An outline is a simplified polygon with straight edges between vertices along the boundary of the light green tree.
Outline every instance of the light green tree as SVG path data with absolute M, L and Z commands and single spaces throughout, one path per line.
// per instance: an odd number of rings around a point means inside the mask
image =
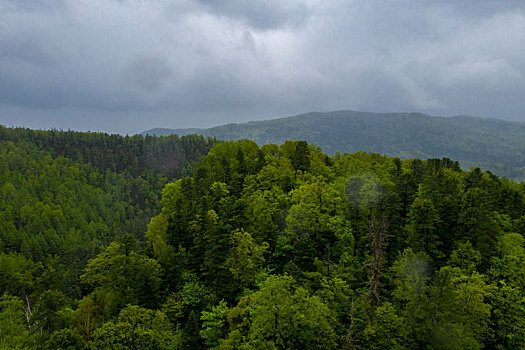
M 239 302 L 240 310 L 231 309 L 237 313 L 244 308 L 246 311 L 235 318 L 230 317 L 240 323 L 240 327 L 230 324 L 232 330 L 220 348 L 239 347 L 243 349 L 330 349 L 336 347 L 336 336 L 333 328 L 334 316 L 330 310 L 319 297 L 311 296 L 303 287 L 297 287 L 293 278 L 289 276 L 271 276 L 262 283 L 258 291 L 246 297 Z
M 201 317 L 202 322 L 203 320 L 202 329 L 200 332 L 201 337 L 203 338 L 206 345 L 211 348 L 215 347 L 219 345 L 219 340 L 226 335 L 227 327 L 227 323 L 228 307 L 225 301 L 221 300 L 219 304 L 214 306 L 211 311 L 203 311 Z
M 225 267 L 232 273 L 234 279 L 238 281 L 238 286 L 242 288 L 247 286 L 253 281 L 255 276 L 265 260 L 264 255 L 270 246 L 264 241 L 260 246 L 254 242 L 250 233 L 243 230 L 235 230 L 230 237 L 230 251 L 225 263 Z
M 398 350 L 408 348 L 408 327 L 405 321 L 404 317 L 398 315 L 398 312 L 392 304 L 386 302 L 378 307 L 374 312 L 373 322 L 368 324 L 364 331 L 368 349 L 387 349 Z
M 22 301 L 17 297 L 7 295 L 9 294 L 4 294 L 0 299 L 0 349 L 4 350 L 13 349 L 35 349 L 36 345 L 34 342 L 33 336 L 27 329 L 28 324 L 23 310 Z
M 432 329 L 431 338 L 432 344 L 435 348 L 456 349 L 481 349 L 489 334 L 489 320 L 491 313 L 491 306 L 487 303 L 492 291 L 490 286 L 486 284 L 485 277 L 476 272 L 466 275 L 458 268 L 453 268 L 446 266 L 438 271 L 429 294 L 432 312 L 427 316 L 432 322 Z
M 129 305 L 121 311 L 116 322 L 107 322 L 95 331 L 91 345 L 91 349 L 119 349 L 154 350 L 181 349 L 180 333 L 172 331 L 172 326 L 165 315 L 161 312 L 147 309 L 134 305 Z
M 157 261 L 140 254 L 134 250 L 134 241 L 130 242 L 113 242 L 101 253 L 96 258 L 89 260 L 84 273 L 81 277 L 82 281 L 93 286 L 98 294 L 104 294 L 109 315 L 114 315 L 125 305 L 130 303 L 145 306 L 153 306 L 156 304 L 157 292 L 159 288 L 161 268 Z

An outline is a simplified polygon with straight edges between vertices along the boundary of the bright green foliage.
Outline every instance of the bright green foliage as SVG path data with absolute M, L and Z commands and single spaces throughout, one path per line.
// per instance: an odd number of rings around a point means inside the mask
M 84 273 L 81 277 L 82 281 L 93 286 L 98 294 L 104 294 L 106 299 L 107 310 L 110 315 L 117 313 L 120 308 L 125 305 L 130 303 L 148 307 L 155 306 L 156 302 L 155 296 L 159 289 L 161 270 L 160 266 L 156 260 L 147 257 L 137 253 L 134 249 L 129 249 L 125 243 L 117 242 L 113 242 L 106 249 L 95 258 L 90 260 L 87 265 Z
M 410 334 L 411 340 L 419 347 L 423 347 L 428 346 L 431 323 L 429 316 L 430 302 L 428 294 L 432 277 L 432 267 L 430 257 L 424 253 L 414 253 L 411 248 L 407 248 L 394 263 L 392 267 L 394 275 L 393 281 L 394 289 L 392 293 L 393 299 L 401 315 L 405 317 L 407 324 L 407 329 Z
M 429 294 L 431 299 L 432 307 L 431 315 L 433 321 L 432 328 L 432 343 L 434 347 L 450 349 L 463 349 L 468 348 L 481 349 L 484 341 L 488 338 L 489 330 L 489 319 L 492 307 L 486 302 L 491 295 L 491 288 L 487 286 L 482 275 L 476 272 L 466 276 L 457 268 L 444 267 L 437 274 L 435 281 Z
M 525 298 L 519 289 L 508 286 L 502 280 L 499 284 L 493 294 L 491 303 L 493 307 L 492 312 L 492 318 L 494 333 L 494 339 L 491 339 L 491 343 L 498 349 L 520 349 L 525 347 Z
M 343 340 L 348 336 L 348 325 L 350 322 L 352 317 L 356 318 L 356 314 L 352 315 L 352 310 L 355 309 L 354 304 L 355 295 L 349 284 L 341 278 L 337 277 L 326 277 L 319 273 L 314 281 L 317 291 L 316 289 L 315 295 L 317 296 L 326 304 L 333 314 L 335 318 L 335 322 L 331 323 L 336 333 L 338 346 L 345 343 Z
M 180 138 L 173 136 L 164 138 L 135 136 L 134 137 L 96 133 L 65 132 L 55 130 L 41 131 L 18 128 L 7 128 L 0 126 L 0 251 L 2 263 L 0 263 L 0 292 L 7 291 L 24 299 L 28 296 L 29 304 L 34 309 L 40 293 L 50 289 L 60 291 L 70 298 L 80 300 L 86 293 L 86 288 L 80 284 L 79 278 L 88 260 L 94 257 L 107 245 L 125 233 L 131 233 L 143 241 L 145 228 L 151 217 L 160 213 L 160 192 L 168 178 L 190 174 L 196 161 L 209 150 L 216 141 L 194 136 Z M 12 256 L 18 253 L 27 261 L 26 267 L 22 267 L 22 258 Z
M 246 214 L 248 221 L 248 229 L 252 234 L 257 243 L 268 242 L 270 246 L 274 246 L 279 230 L 278 220 L 281 216 L 288 203 L 285 195 L 282 189 L 274 185 L 267 189 L 258 189 L 253 192 L 247 191 L 245 198 L 246 208 Z M 256 181 L 253 178 L 246 181 Z M 259 186 L 261 185 L 259 181 Z
M 329 309 L 318 297 L 310 295 L 305 289 L 295 286 L 295 282 L 291 276 L 272 276 L 260 285 L 260 290 L 249 296 L 247 300 L 240 303 L 245 305 L 247 309 L 249 327 L 242 336 L 243 348 L 290 349 L 306 348 L 311 349 L 329 349 L 335 347 L 335 333 L 332 326 L 333 317 Z M 240 336 L 238 329 L 229 334 L 230 339 Z
M 397 310 L 389 303 L 384 303 L 375 310 L 374 315 L 374 321 L 365 328 L 364 333 L 366 340 L 368 349 L 391 349 L 395 350 L 407 348 L 408 328 L 406 324 L 405 319 L 397 314 Z
M 395 287 L 393 294 L 396 299 L 403 304 L 408 303 L 414 300 L 420 300 L 424 295 L 431 280 L 432 268 L 430 258 L 424 253 L 415 253 L 408 247 L 399 257 L 393 265 L 392 269 L 395 275 L 394 282 Z
M 488 337 L 489 333 L 489 318 L 491 314 L 491 306 L 487 303 L 492 294 L 492 288 L 486 284 L 484 277 L 477 272 L 448 267 L 441 268 L 434 277 L 432 282 L 429 257 L 420 253 L 416 255 L 407 249 L 395 263 L 393 268 L 396 275 L 395 283 L 397 286 L 393 294 L 400 308 L 404 313 L 409 330 L 413 333 L 413 341 L 420 346 L 449 349 L 479 348 Z
M 73 322 L 81 335 L 88 339 L 91 339 L 94 330 L 102 324 L 106 303 L 104 299 L 105 295 L 102 293 L 99 295 L 93 293 L 79 301 L 78 307 L 75 313 Z
M 480 264 L 482 259 L 481 253 L 473 249 L 472 245 L 468 240 L 464 243 L 459 243 L 458 248 L 451 253 L 450 258 L 449 265 L 453 267 L 457 267 L 461 269 L 464 273 L 470 274 L 475 271 L 476 271 Z
M 492 302 L 493 308 L 492 317 L 493 321 L 494 337 L 493 343 L 496 348 L 500 349 L 521 348 L 525 347 L 525 296 L 524 292 L 525 284 L 525 240 L 522 235 L 515 233 L 508 233 L 500 238 L 498 246 L 498 255 L 492 258 L 492 266 L 490 273 L 495 282 L 496 288 L 493 294 L 493 298 Z
M 0 226 L 2 246 L 8 251 L 20 252 L 34 261 L 43 261 L 50 254 L 61 255 L 61 261 L 69 265 L 72 272 L 81 269 L 87 258 L 92 257 L 100 246 L 108 243 L 125 229 L 135 233 L 144 228 L 144 220 L 158 210 L 159 201 L 157 192 L 164 181 L 161 177 L 133 178 L 127 173 L 115 173 L 108 170 L 105 174 L 96 173 L 90 166 L 74 163 L 64 158 L 53 158 L 48 154 L 25 145 L 17 146 L 0 140 L 0 160 L 7 168 L 0 178 L 0 186 L 6 194 L 0 197 L 0 216 L 5 220 Z M 16 188 L 16 196 L 13 196 L 12 188 Z
M 381 202 L 384 198 L 385 194 L 385 190 L 383 185 L 378 177 L 371 173 L 366 172 L 350 176 L 346 184 L 346 195 L 351 205 L 360 210 L 366 210 Z
M 320 258 L 324 261 L 329 262 L 332 248 L 336 242 L 338 237 L 335 233 L 341 234 L 346 231 L 345 222 L 336 216 L 342 211 L 343 203 L 343 199 L 339 193 L 320 178 L 314 178 L 312 183 L 306 183 L 290 193 L 292 205 L 289 210 L 286 220 L 286 232 L 293 247 L 294 254 L 294 263 L 305 270 L 311 270 L 316 256 L 322 251 L 326 254 Z
M 44 349 L 49 350 L 83 350 L 86 348 L 84 340 L 76 330 L 77 329 L 63 328 L 56 331 L 51 334 L 50 338 L 46 341 L 44 345 Z
M 452 159 L 406 160 L 361 152 L 330 157 L 317 148 L 299 140 L 261 147 L 249 140 L 219 143 L 195 167 L 194 176 L 168 182 L 166 176 L 190 174 L 196 156 L 212 145 L 199 137 L 161 139 L 50 131 L 45 132 L 0 128 L 0 293 L 6 293 L 0 303 L 0 344 L 5 348 L 36 348 L 195 349 L 313 348 L 510 349 L 525 347 L 525 186 L 477 169 L 465 172 Z
M 0 349 L 4 350 L 13 349 L 36 349 L 33 337 L 27 329 L 28 323 L 25 316 L 22 301 L 18 298 L 4 294 L 0 299 Z
M 491 274 L 496 281 L 504 280 L 507 285 L 518 288 L 523 292 L 525 289 L 525 239 L 521 234 L 515 233 L 508 233 L 501 237 L 500 238 L 498 244 L 498 254 L 492 258 L 492 267 L 490 271 Z
M 249 285 L 253 281 L 256 274 L 264 262 L 265 261 L 264 256 L 269 247 L 265 241 L 262 245 L 257 245 L 253 240 L 251 235 L 243 230 L 233 231 L 230 240 L 230 244 L 231 246 L 228 258 L 226 259 L 225 266 L 231 273 L 234 279 L 238 281 L 240 287 L 244 287 Z
M 200 336 L 204 339 L 205 344 L 210 347 L 214 347 L 219 345 L 219 340 L 226 335 L 227 316 L 228 312 L 228 307 L 225 301 L 221 300 L 219 304 L 213 307 L 211 311 L 203 311 L 202 313 L 201 320 L 203 321 L 202 328 L 200 332 Z
M 272 296 L 284 303 L 299 293 L 312 293 L 329 309 L 330 327 L 337 336 L 334 345 L 348 346 L 352 344 L 383 347 L 383 339 L 391 347 L 477 347 L 489 341 L 492 291 L 483 274 L 488 260 L 485 237 L 498 236 L 502 228 L 512 226 L 512 220 L 522 216 L 516 201 L 498 214 L 490 213 L 497 228 L 487 234 L 461 235 L 457 232 L 465 232 L 467 218 L 474 202 L 465 199 L 478 187 L 495 195 L 483 205 L 495 212 L 493 200 L 499 196 L 490 186 L 500 186 L 489 175 L 474 183 L 473 175 L 461 171 L 457 163 L 450 160 L 403 161 L 362 153 L 335 157 L 334 161 L 326 161 L 314 148 L 308 148 L 309 167 L 305 167 L 297 150 L 303 146 L 289 142 L 281 146 L 267 145 L 255 153 L 259 163 L 264 153 L 264 164 L 257 165 L 258 173 L 250 173 L 244 144 L 229 143 L 217 149 L 198 169 L 195 179 L 182 180 L 166 188 L 164 214 L 168 220 L 166 236 L 180 237 L 167 243 L 185 254 L 177 259 L 182 271 L 189 270 L 229 303 L 238 303 L 227 311 L 225 304 L 205 313 L 201 321 L 207 324 L 201 331 L 205 345 L 219 348 L 282 347 L 289 343 L 276 335 L 294 333 L 283 326 L 279 333 L 271 333 L 282 326 L 270 322 L 273 299 L 264 293 L 264 282 L 258 292 L 244 291 L 244 298 L 238 291 L 253 281 L 260 264 L 269 284 L 275 274 L 288 272 L 298 284 L 291 288 L 275 288 Z M 368 232 L 370 217 L 379 215 L 389 222 L 386 239 L 394 242 L 395 249 L 404 251 L 392 265 L 396 252 L 388 247 L 386 264 L 392 266 L 392 274 L 384 273 L 377 278 L 390 293 L 376 315 L 390 321 L 366 324 L 366 317 L 351 316 L 354 295 L 363 296 L 362 286 L 367 282 Z M 270 242 L 264 261 L 250 248 Z M 355 315 L 366 315 L 365 303 L 360 303 Z M 182 316 L 181 320 L 189 320 L 188 308 L 182 306 Z M 230 273 L 230 280 L 220 276 L 224 273 L 217 265 Z M 453 341 L 447 335 L 447 329 L 455 334 Z M 504 191 L 518 191 L 507 184 Z M 396 334 L 388 339 L 381 332 Z M 293 311 L 292 302 L 284 308 Z M 227 318 L 229 327 L 226 335 L 225 324 Z M 476 245 L 467 239 L 477 238 Z M 478 317 L 468 310 L 477 310 Z M 387 328 L 391 320 L 394 328 Z M 285 313 L 282 318 L 293 318 Z
M 153 253 L 157 260 L 161 263 L 165 264 L 169 263 L 170 255 L 173 254 L 173 248 L 167 242 L 167 238 L 166 234 L 168 223 L 166 216 L 161 214 L 152 218 L 147 231 L 146 236 L 151 244 L 152 245 Z
M 172 326 L 165 316 L 162 312 L 145 309 L 134 305 L 129 305 L 120 312 L 117 323 L 108 322 L 95 331 L 93 339 L 90 345 L 92 349 L 125 349 L 148 350 L 182 349 L 180 343 L 180 335 L 176 332 L 172 331 Z
M 172 323 L 176 324 L 182 329 L 181 342 L 183 348 L 196 348 L 200 347 L 201 339 L 199 334 L 200 330 L 200 317 L 197 317 L 205 310 L 209 310 L 212 306 L 216 304 L 218 300 L 212 290 L 190 273 L 186 273 L 183 277 L 184 283 L 180 291 L 173 293 L 169 296 L 164 304 L 162 309 Z

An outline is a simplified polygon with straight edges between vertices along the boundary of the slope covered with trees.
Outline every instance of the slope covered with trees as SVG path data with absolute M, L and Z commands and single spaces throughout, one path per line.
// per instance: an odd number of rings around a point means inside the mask
M 525 348 L 525 185 L 476 169 L 466 172 L 450 159 L 405 160 L 361 152 L 331 157 L 303 141 L 285 141 L 281 146 L 270 144 L 260 147 L 253 141 L 243 140 L 217 143 L 195 168 L 192 176 L 167 183 L 162 190 L 161 210 L 152 218 L 144 235 L 126 234 L 127 226 L 113 216 L 128 202 L 117 192 L 107 191 L 113 183 L 102 186 L 90 174 L 92 168 L 32 147 L 2 142 L 2 184 L 0 278 L 0 348 L 87 349 L 348 349 L 360 348 L 441 349 Z M 41 242 L 27 247 L 19 240 Z
M 152 171 L 170 177 L 178 178 L 192 174 L 194 163 L 207 153 L 212 145 L 218 141 L 214 139 L 191 135 L 180 137 L 174 135 L 166 137 L 140 136 L 142 135 L 124 136 L 114 134 L 51 130 L 34 130 L 23 128 L 8 128 L 0 125 L 0 141 L 10 141 L 17 145 L 31 146 L 48 153 L 54 157 L 62 156 L 76 162 L 88 165 L 100 172 L 110 171 L 115 172 L 128 172 L 133 176 L 139 176 Z
M 0 329 L 0 348 L 16 348 L 19 341 L 9 342 L 14 337 L 29 346 L 23 339 L 34 336 L 35 344 L 41 344 L 42 336 L 53 332 L 49 315 L 41 312 L 55 313 L 59 307 L 69 311 L 85 295 L 87 287 L 79 280 L 88 260 L 94 257 L 113 241 L 126 237 L 144 242 L 144 232 L 151 218 L 160 212 L 160 191 L 167 182 L 179 178 L 185 173 L 191 173 L 194 165 L 211 147 L 216 141 L 198 136 L 178 137 L 124 137 L 117 135 L 54 131 L 41 131 L 0 127 L 0 294 L 4 294 L 0 308 L 23 313 L 21 328 L 14 328 L 12 333 L 6 325 L 12 321 L 7 313 Z M 17 334 L 22 328 L 29 332 Z
M 363 151 L 378 153 L 401 158 L 417 158 L 422 159 L 447 157 L 459 161 L 463 168 L 475 166 L 490 170 L 502 176 L 525 179 L 525 124 L 500 120 L 460 116 L 447 118 L 430 116 L 418 113 L 392 113 L 384 114 L 347 111 L 325 113 L 311 113 L 285 118 L 238 124 L 230 124 L 207 129 L 152 129 L 145 132 L 153 135 L 186 134 L 199 134 L 216 137 L 223 140 L 252 139 L 260 145 L 267 143 L 281 144 L 286 140 L 305 140 L 320 147 L 329 154 Z

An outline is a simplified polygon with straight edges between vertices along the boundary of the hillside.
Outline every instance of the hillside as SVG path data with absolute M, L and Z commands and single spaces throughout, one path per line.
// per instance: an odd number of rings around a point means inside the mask
M 143 137 L 138 135 L 132 137 L 117 135 L 52 130 L 44 131 L 0 126 L 0 254 L 20 254 L 36 263 L 47 263 L 52 255 L 56 266 L 62 264 L 72 280 L 64 281 L 64 286 L 77 279 L 87 260 L 95 256 L 103 246 L 126 234 L 130 234 L 144 241 L 144 233 L 151 218 L 160 212 L 160 192 L 166 183 L 193 173 L 193 167 L 210 149 L 216 141 L 198 136 Z M 81 291 L 74 286 L 76 290 L 63 289 L 72 295 Z M 0 277 L 3 272 L 0 266 Z
M 381 349 L 389 348 L 418 349 L 517 349 L 525 347 L 525 306 L 523 297 L 525 268 L 525 185 L 476 169 L 466 172 L 453 159 L 406 160 L 362 152 L 332 157 L 303 141 L 287 141 L 279 146 L 271 144 L 260 147 L 251 140 L 217 142 L 197 136 L 165 138 L 0 128 L 0 349 L 203 349 L 337 349 L 348 348 Z M 162 175 L 164 168 L 148 167 L 146 159 L 169 159 L 183 154 L 194 175 L 176 179 Z
M 288 139 L 305 140 L 320 147 L 329 154 L 363 151 L 383 154 L 403 158 L 418 158 L 422 159 L 448 157 L 459 161 L 464 168 L 475 166 L 490 170 L 500 175 L 525 179 L 525 124 L 500 120 L 462 116 L 450 117 L 435 117 L 418 113 L 392 113 L 384 114 L 349 111 L 339 111 L 326 113 L 314 112 L 291 117 L 262 121 L 224 125 L 206 129 L 150 129 L 143 134 L 160 135 L 176 134 L 181 135 L 196 133 L 225 140 L 251 139 L 259 144 L 272 143 L 280 144 Z
M 17 145 L 31 145 L 56 157 L 61 156 L 77 162 L 84 163 L 95 168 L 100 172 L 111 171 L 127 171 L 135 176 L 142 175 L 146 172 L 151 171 L 164 175 L 170 178 L 178 178 L 192 174 L 194 163 L 207 153 L 212 146 L 217 140 L 200 136 L 192 135 L 181 137 L 174 135 L 167 137 L 157 137 L 136 135 L 132 136 L 125 136 L 114 134 L 53 130 L 34 130 L 23 128 L 9 128 L 0 125 L 0 142 L 9 141 Z
M 160 196 L 162 188 L 169 182 L 193 173 L 194 166 L 212 147 L 216 140 L 195 135 L 178 137 L 127 136 L 55 130 L 36 130 L 0 127 L 0 349 L 89 349 L 79 334 L 97 327 L 100 322 L 95 319 L 82 328 L 84 320 L 77 303 L 91 291 L 81 277 L 88 263 L 113 242 L 128 242 L 125 249 L 146 248 L 145 230 L 152 217 L 159 214 L 161 207 Z M 119 261 L 118 265 L 127 270 L 129 265 Z M 51 334 L 56 330 L 60 331 L 55 340 Z M 142 266 L 148 269 L 147 261 L 141 261 Z M 80 328 L 63 328 L 69 324 Z M 142 276 L 141 280 L 148 281 L 148 276 Z

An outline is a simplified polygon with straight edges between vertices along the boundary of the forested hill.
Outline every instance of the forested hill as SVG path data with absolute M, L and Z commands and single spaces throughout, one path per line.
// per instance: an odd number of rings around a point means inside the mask
M 442 117 L 434 117 L 417 113 L 394 113 L 384 114 L 347 111 L 325 113 L 311 113 L 285 118 L 239 124 L 230 124 L 207 129 L 152 129 L 143 133 L 164 135 L 171 134 L 185 135 L 192 132 L 225 140 L 249 138 L 261 145 L 267 143 L 279 144 L 289 139 L 304 140 L 317 145 L 329 154 L 363 151 L 372 152 L 403 158 L 417 158 L 422 159 L 448 157 L 459 161 L 466 170 L 472 166 L 478 166 L 492 171 L 500 175 L 515 178 L 525 178 L 525 124 L 500 120 L 461 116 L 448 118 Z
M 42 260 L 49 254 L 62 254 L 70 249 L 81 249 L 104 245 L 125 232 L 141 237 L 151 217 L 160 211 L 160 191 L 167 182 L 192 174 L 194 166 L 210 149 L 217 140 L 194 135 L 179 137 L 175 135 L 166 137 L 108 135 L 110 134 L 51 130 L 47 131 L 18 128 L 7 128 L 0 125 L 0 221 L 0 246 L 10 251 L 22 252 L 36 260 Z M 73 244 L 67 243 L 72 235 L 82 240 Z
M 153 170 L 137 176 L 130 170 L 96 168 L 88 158 L 93 152 L 80 152 L 76 161 L 54 153 L 54 148 L 38 144 L 44 136 L 21 130 L 3 130 L 11 134 L 11 141 L 0 140 L 0 349 L 358 349 L 525 349 L 525 185 L 476 169 L 466 172 L 453 159 L 406 160 L 362 152 L 331 157 L 303 141 L 287 141 L 280 145 L 271 144 L 260 147 L 251 140 L 217 142 L 194 167 L 193 176 L 170 180 Z M 68 134 L 88 138 L 95 135 Z M 132 139 L 140 145 L 140 136 Z
M 43 348 L 43 339 L 52 332 L 52 315 L 59 307 L 67 313 L 86 293 L 86 286 L 81 283 L 80 278 L 88 260 L 95 257 L 111 242 L 128 238 L 145 244 L 144 232 L 152 217 L 160 212 L 160 192 L 167 182 L 193 173 L 193 167 L 217 141 L 197 136 L 143 137 L 139 135 L 131 137 L 126 136 L 53 130 L 47 131 L 0 127 L 0 296 L 7 292 L 0 300 L 0 322 L 9 322 L 0 324 L 0 349 L 29 348 Z M 20 311 L 24 312 L 24 318 L 10 317 Z M 20 323 L 27 332 L 16 328 Z M 68 323 L 74 320 L 63 315 Z
M 176 135 L 165 137 L 143 136 L 139 135 L 125 136 L 114 134 L 52 130 L 35 130 L 24 128 L 8 128 L 0 125 L 0 141 L 10 141 L 17 145 L 26 145 L 47 152 L 54 157 L 61 156 L 80 163 L 92 166 L 102 172 L 109 170 L 116 172 L 129 171 L 132 175 L 136 176 L 148 171 L 153 171 L 171 177 L 179 178 L 183 176 L 191 175 L 194 163 L 207 153 L 213 144 L 217 142 L 215 138 L 205 138 L 201 136 L 191 135 L 180 137 Z

